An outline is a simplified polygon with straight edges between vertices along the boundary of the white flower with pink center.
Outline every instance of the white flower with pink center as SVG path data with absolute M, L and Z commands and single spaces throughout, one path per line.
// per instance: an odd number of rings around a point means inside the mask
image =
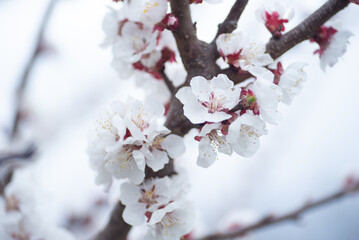
M 180 157 L 185 151 L 185 147 L 184 143 L 183 138 L 176 135 L 172 134 L 165 136 L 161 134 L 157 134 L 159 135 L 148 136 L 148 142 L 144 143 L 140 151 L 142 152 L 146 159 L 146 164 L 155 172 L 163 168 L 165 164 L 169 163 L 169 156 L 173 159 Z
M 156 100 L 150 98 L 143 103 L 137 100 L 131 100 L 126 103 L 126 113 L 124 119 L 126 126 L 129 130 L 132 136 L 137 140 L 143 141 L 147 141 L 147 137 L 159 134 L 167 134 L 170 132 L 167 128 L 163 126 L 158 124 L 159 119 L 163 117 L 165 111 L 164 107 L 161 103 Z
M 115 58 L 119 58 L 126 62 L 133 63 L 139 61 L 143 55 L 150 53 L 151 51 L 155 49 L 158 35 L 158 31 L 153 31 L 152 27 L 141 23 L 124 20 L 119 23 L 118 36 L 116 40 L 113 45 L 113 54 Z
M 148 223 L 148 230 L 144 238 L 146 240 L 158 240 L 162 239 L 167 240 L 178 240 L 183 236 L 189 233 L 194 227 L 194 218 L 195 220 L 194 209 L 192 204 L 186 201 L 175 201 L 160 209 L 152 213 L 151 217 Z
M 129 224 L 135 226 L 141 225 L 146 219 L 146 215 L 149 216 L 146 212 L 150 211 L 150 208 L 154 205 L 160 204 L 161 205 L 166 204 L 171 200 L 170 194 L 171 180 L 167 177 L 162 178 L 147 180 L 142 185 L 137 185 L 130 183 L 125 183 L 121 185 L 120 199 L 122 203 L 126 206 L 123 215 L 124 220 Z
M 269 54 L 265 53 L 265 44 L 260 44 L 250 40 L 240 32 L 237 32 L 229 34 L 223 34 L 219 35 L 216 41 L 218 51 L 219 51 L 222 57 L 228 64 L 232 65 L 240 70 L 244 71 L 248 71 L 255 76 L 261 75 L 267 71 L 269 71 L 264 67 L 273 62 L 273 60 Z
M 228 131 L 227 140 L 231 145 L 236 153 L 244 157 L 249 157 L 253 156 L 258 149 L 260 144 L 259 137 L 267 133 L 265 122 L 258 116 L 250 113 L 245 113 L 239 117 L 232 123 L 230 125 Z
M 139 61 L 141 59 L 142 55 L 150 53 L 151 51 L 155 49 L 158 35 L 158 31 L 153 31 L 153 26 L 146 25 L 140 22 L 131 21 L 128 19 L 123 17 L 124 10 L 117 11 L 113 9 L 109 9 L 111 10 L 105 15 L 103 22 L 103 30 L 105 34 L 105 39 L 102 45 L 103 47 L 111 46 L 113 52 L 114 58 L 118 58 L 125 62 L 132 63 Z
M 183 87 L 177 92 L 176 97 L 181 101 L 184 106 L 184 115 L 193 123 L 197 124 L 207 122 L 219 122 L 231 118 L 231 115 L 227 113 L 231 109 L 239 102 L 240 90 L 234 87 L 233 83 L 225 74 L 221 74 L 208 81 L 204 77 L 198 76 L 191 79 L 190 87 Z
M 248 86 L 247 89 L 252 91 L 254 95 L 249 97 L 252 99 L 253 98 L 255 102 L 255 109 L 250 109 L 256 114 L 260 114 L 264 121 L 272 124 L 276 124 L 282 117 L 278 110 L 278 105 L 282 98 L 282 92 L 279 86 L 275 85 L 273 82 L 273 74 L 266 74 L 266 76 L 258 77 L 254 82 L 254 83 Z
M 196 138 L 200 140 L 198 147 L 199 153 L 197 160 L 197 165 L 202 167 L 207 168 L 213 164 L 217 158 L 218 151 L 225 154 L 231 155 L 233 151 L 231 146 L 228 142 L 225 135 L 221 132 L 223 125 L 219 123 L 215 123 L 213 124 L 205 124 Z

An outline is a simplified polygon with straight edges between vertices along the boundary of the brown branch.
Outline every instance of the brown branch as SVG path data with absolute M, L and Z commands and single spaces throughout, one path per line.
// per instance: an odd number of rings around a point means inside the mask
M 209 235 L 204 237 L 197 240 L 212 240 L 227 239 L 231 239 L 242 236 L 252 231 L 290 220 L 296 220 L 300 218 L 303 214 L 309 211 L 322 206 L 326 204 L 342 198 L 351 194 L 359 191 L 359 180 L 349 186 L 325 197 L 316 201 L 312 201 L 307 203 L 303 206 L 290 212 L 283 214 L 278 216 L 272 215 L 265 217 L 257 222 L 230 233 L 217 234 Z
M 23 97 L 26 86 L 27 86 L 29 77 L 37 58 L 43 49 L 42 48 L 44 33 L 48 24 L 50 18 L 52 14 L 56 1 L 57 0 L 50 0 L 50 1 L 45 11 L 35 42 L 35 46 L 31 55 L 28 61 L 25 66 L 20 78 L 20 82 L 16 92 L 16 98 L 15 102 L 16 105 L 13 123 L 10 134 L 10 139 L 14 139 L 17 134 L 18 130 L 19 123 L 21 118 L 21 106 L 23 101 Z
M 349 0 L 329 0 L 312 14 L 296 27 L 278 39 L 272 38 L 269 42 L 266 47 L 266 51 L 275 59 L 279 57 L 293 47 L 303 41 L 308 39 L 328 20 L 341 10 L 345 8 L 349 4 Z
M 227 75 L 229 79 L 233 81 L 235 85 L 243 82 L 251 77 L 253 77 L 249 72 L 241 74 L 238 74 L 238 70 L 231 68 L 221 69 L 220 73 Z
M 218 26 L 218 30 L 216 35 L 212 42 L 215 43 L 216 40 L 219 35 L 225 33 L 230 33 L 234 31 L 237 27 L 237 24 L 241 15 L 243 12 L 248 2 L 248 0 L 236 0 L 225 20 L 220 24 Z
M 313 36 L 316 31 L 327 21 L 337 13 L 344 8 L 349 4 L 349 0 L 329 0 L 324 4 L 317 10 L 297 26 L 293 29 L 279 38 L 273 38 L 267 43 L 266 48 L 266 52 L 270 54 L 273 59 L 276 59 L 289 50 L 293 47 L 305 40 L 306 40 Z M 237 74 L 237 71 L 230 68 L 225 69 L 220 71 L 225 74 L 233 81 L 237 84 L 247 79 L 252 76 L 250 74 L 240 75 Z
M 122 214 L 125 208 L 119 201 L 112 211 L 110 219 L 108 223 L 104 229 L 95 237 L 95 240 L 125 240 L 127 237 L 127 235 L 131 228 L 131 226 L 124 222 L 122 216 Z

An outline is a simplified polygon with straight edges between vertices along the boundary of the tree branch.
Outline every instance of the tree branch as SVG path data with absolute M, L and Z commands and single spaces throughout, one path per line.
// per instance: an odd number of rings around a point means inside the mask
M 112 211 L 110 219 L 108 223 L 104 229 L 95 237 L 95 240 L 125 240 L 127 237 L 127 235 L 131 228 L 132 227 L 123 221 L 122 214 L 123 212 L 125 207 L 120 203 L 122 202 L 118 202 L 114 209 Z
M 324 4 L 317 10 L 297 26 L 293 29 L 279 38 L 273 38 L 267 43 L 266 48 L 266 52 L 270 54 L 273 59 L 276 59 L 289 50 L 293 47 L 305 40 L 306 40 L 313 36 L 318 29 L 327 21 L 337 13 L 344 8 L 349 4 L 349 0 L 329 0 Z M 247 79 L 251 77 L 251 74 L 239 75 L 234 69 L 228 68 L 220 71 L 225 74 L 236 84 L 242 82 Z
M 312 201 L 307 203 L 303 206 L 290 212 L 283 214 L 278 216 L 272 215 L 265 217 L 257 222 L 230 233 L 217 234 L 209 235 L 205 237 L 196 240 L 212 240 L 227 239 L 231 239 L 242 236 L 252 231 L 290 220 L 296 220 L 300 218 L 303 214 L 309 211 L 322 206 L 326 204 L 342 198 L 351 194 L 359 191 L 359 181 L 356 182 L 347 187 L 316 201 Z
M 278 39 L 272 38 L 269 42 L 266 47 L 266 51 L 275 59 L 279 57 L 293 47 L 303 41 L 308 39 L 313 36 L 316 31 L 328 20 L 341 10 L 345 8 L 349 4 L 349 0 L 329 0 L 312 14 L 296 27 Z
M 15 102 L 16 105 L 13 123 L 10 134 L 10 139 L 13 139 L 17 135 L 19 123 L 21 118 L 21 104 L 22 106 L 24 92 L 28 82 L 29 76 L 32 70 L 37 58 L 43 49 L 42 48 L 44 33 L 48 24 L 50 18 L 52 14 L 56 1 L 57 0 L 50 0 L 50 1 L 45 11 L 35 42 L 35 46 L 31 55 L 28 61 L 25 66 L 20 78 L 20 82 L 16 92 L 16 98 Z
M 219 56 L 214 40 L 211 45 L 197 39 L 195 26 L 192 21 L 188 0 L 170 0 L 171 9 L 173 14 L 177 17 L 179 22 L 178 27 L 173 33 L 183 64 L 188 74 L 185 84 L 182 86 L 187 86 L 192 77 L 197 76 L 203 76 L 208 79 L 218 75 L 218 73 L 222 73 L 226 74 L 238 84 L 252 76 L 250 74 L 240 75 L 231 69 L 220 70 L 215 62 Z M 310 38 L 313 34 L 322 24 L 348 4 L 348 0 L 330 0 L 297 27 L 283 36 L 279 40 L 271 39 L 267 46 L 267 51 L 273 58 L 277 58 L 292 47 L 304 40 Z M 183 115 L 183 105 L 174 95 L 177 89 L 174 89 L 171 102 L 165 125 L 172 133 L 183 137 L 190 129 L 200 127 L 192 123 Z M 94 239 L 99 240 L 125 240 L 130 228 L 128 224 L 123 221 L 122 214 L 124 208 L 119 202 L 112 213 L 110 221 L 103 231 Z M 303 212 L 320 204 L 333 200 L 329 198 L 311 204 L 291 213 L 278 217 L 268 217 L 257 223 L 241 230 L 234 235 L 213 235 L 200 239 L 205 240 L 228 238 L 242 235 L 249 231 L 268 225 L 294 218 Z M 219 27 L 217 34 L 234 31 L 239 18 L 248 1 L 249 0 L 237 0 L 231 10 L 226 19 Z M 174 173 L 173 160 L 171 159 L 164 169 L 158 172 L 153 172 L 148 169 L 146 171 L 146 177 L 161 177 Z M 163 76 L 165 82 L 171 91 L 172 87 Z M 345 195 L 346 193 L 334 198 L 335 199 Z M 304 33 L 305 37 L 297 36 Z M 309 31 L 305 29 L 309 27 Z
M 2 156 L 0 156 L 0 167 L 4 162 L 16 159 L 27 159 L 32 157 L 36 150 L 36 147 L 34 145 L 30 145 L 25 151 L 18 153 L 13 153 Z
M 218 26 L 218 30 L 216 35 L 212 42 L 215 43 L 216 40 L 219 35 L 225 33 L 230 33 L 234 31 L 237 27 L 237 24 L 241 15 L 245 8 L 248 2 L 248 0 L 236 0 L 225 20 L 220 24 Z

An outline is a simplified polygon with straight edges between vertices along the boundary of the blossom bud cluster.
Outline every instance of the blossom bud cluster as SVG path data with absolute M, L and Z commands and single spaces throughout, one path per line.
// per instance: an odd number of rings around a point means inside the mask
M 36 209 L 37 202 L 35 200 L 29 183 L 25 184 L 22 182 L 15 185 L 13 182 L 6 187 L 4 195 L 0 195 L 0 239 L 5 240 L 33 240 L 38 239 L 61 240 L 74 240 L 74 237 L 68 232 L 66 230 L 50 224 L 47 220 L 47 216 L 41 216 Z
M 103 47 L 111 46 L 113 54 L 112 67 L 118 71 L 122 78 L 127 78 L 131 76 L 135 70 L 148 73 L 157 79 L 161 79 L 160 71 L 163 69 L 165 62 L 175 62 L 175 50 L 168 47 L 168 42 L 163 37 L 161 32 L 167 29 L 172 31 L 176 29 L 178 25 L 178 19 L 172 14 L 167 14 L 168 6 L 167 0 L 126 0 L 117 4 L 121 7 L 117 10 L 111 8 L 105 17 L 103 23 L 103 28 L 105 35 L 105 39 L 102 45 Z
M 239 31 L 231 34 L 223 34 L 218 37 L 216 43 L 222 57 L 231 68 L 238 69 L 238 74 L 249 72 L 255 77 L 247 86 L 243 87 L 236 86 L 226 75 L 220 74 L 210 80 L 198 76 L 191 79 L 190 86 L 181 88 L 175 96 L 182 102 L 185 116 L 194 124 L 203 124 L 199 134 L 195 138 L 199 143 L 199 155 L 197 159 L 197 165 L 204 167 L 208 167 L 213 164 L 217 157 L 218 152 L 230 155 L 234 152 L 245 157 L 251 157 L 259 148 L 259 137 L 267 133 L 266 123 L 277 124 L 281 117 L 278 109 L 279 101 L 289 105 L 293 98 L 301 89 L 306 76 L 303 69 L 307 64 L 299 62 L 293 63 L 284 69 L 280 61 L 274 69 L 267 66 L 273 64 L 273 60 L 269 54 L 265 53 L 264 45 L 251 41 Z

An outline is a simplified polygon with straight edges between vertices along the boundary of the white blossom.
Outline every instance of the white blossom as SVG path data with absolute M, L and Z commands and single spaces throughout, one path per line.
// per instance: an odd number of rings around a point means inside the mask
M 259 77 L 247 88 L 254 92 L 256 100 L 257 107 L 262 118 L 265 121 L 272 124 L 276 124 L 282 118 L 280 113 L 278 111 L 278 105 L 282 97 L 282 92 L 280 88 L 273 83 L 273 75 L 268 75 L 265 77 Z
M 291 64 L 284 70 L 284 71 L 280 77 L 280 79 L 278 85 L 281 89 L 283 93 L 283 95 L 281 101 L 282 102 L 286 104 L 290 104 L 295 96 L 300 92 L 303 86 L 303 83 L 306 81 L 307 75 L 304 71 L 303 68 L 309 65 L 303 62 L 295 62 Z
M 231 155 L 233 151 L 231 145 L 227 142 L 226 137 L 221 131 L 222 124 L 218 123 L 208 124 L 204 125 L 200 132 L 198 136 L 201 137 L 198 147 L 199 153 L 197 160 L 197 165 L 206 168 L 212 165 L 217 158 L 217 151 L 229 155 Z
M 192 78 L 190 83 L 190 87 L 183 87 L 177 92 L 176 97 L 184 104 L 184 114 L 192 123 L 215 122 L 219 122 L 230 118 L 232 116 L 226 112 L 235 106 L 239 102 L 240 90 L 235 88 L 233 83 L 225 74 L 219 74 L 218 76 L 208 81 L 203 77 L 199 76 Z
M 245 113 L 236 119 L 229 127 L 228 131 L 227 140 L 231 145 L 236 153 L 244 157 L 251 157 L 258 150 L 260 142 L 259 137 L 267 133 L 265 122 L 261 120 L 259 116 L 249 113 Z
M 325 48 L 320 56 L 320 65 L 323 70 L 325 70 L 327 66 L 333 67 L 338 61 L 340 57 L 344 55 L 346 51 L 347 45 L 349 43 L 348 39 L 352 36 L 353 36 L 353 33 L 347 30 L 344 30 L 338 29 L 338 31 L 331 37 L 329 41 L 329 45 Z
M 176 201 L 169 204 L 165 207 L 160 209 L 153 213 L 148 223 L 148 227 L 149 227 L 144 239 L 147 240 L 177 240 L 188 233 L 193 229 L 194 225 L 194 210 L 193 206 L 189 202 L 183 201 Z
M 236 33 L 224 34 L 219 35 L 216 41 L 217 48 L 223 58 L 225 58 L 226 62 L 244 71 L 248 71 L 255 76 L 261 75 L 268 70 L 264 67 L 269 64 L 273 62 L 273 60 L 269 54 L 265 53 L 265 44 L 260 44 L 250 40 L 240 32 L 234 32 Z
M 146 212 L 154 205 L 160 204 L 161 205 L 166 204 L 171 200 L 170 192 L 171 182 L 168 177 L 164 177 L 164 178 L 148 180 L 142 184 L 137 186 L 137 185 L 129 183 L 125 183 L 121 185 L 121 190 L 120 197 L 122 204 L 126 205 L 123 215 L 124 220 L 130 225 L 137 226 L 143 223 L 146 219 Z
M 142 22 L 142 23 L 150 26 L 154 25 L 162 20 L 165 16 L 168 8 L 168 4 L 167 0 L 129 0 L 131 1 L 126 1 L 124 5 L 122 10 L 124 14 L 124 16 L 132 21 L 138 22 Z

